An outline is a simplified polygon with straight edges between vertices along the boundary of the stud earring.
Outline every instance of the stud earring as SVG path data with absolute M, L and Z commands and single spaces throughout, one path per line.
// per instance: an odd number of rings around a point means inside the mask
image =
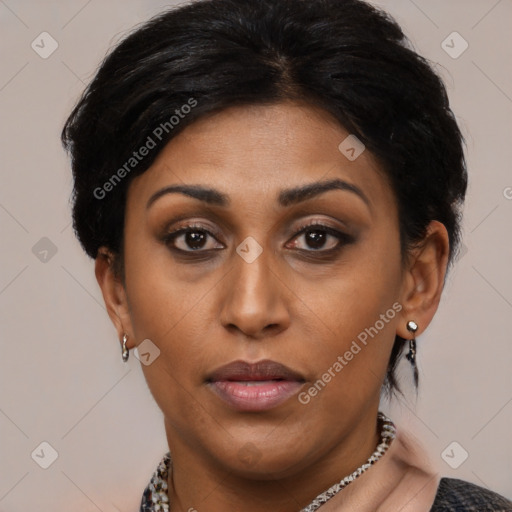
M 127 362 L 129 357 L 129 350 L 126 346 L 126 343 L 128 339 L 128 337 L 125 333 L 123 336 L 122 351 L 122 358 L 123 362 Z
M 409 341 L 409 351 L 406 357 L 410 362 L 413 368 L 413 372 L 414 380 L 416 387 L 418 384 L 418 371 L 416 361 L 416 345 L 415 334 L 419 326 L 413 321 L 408 321 L 407 325 L 407 329 L 411 332 L 413 337 Z

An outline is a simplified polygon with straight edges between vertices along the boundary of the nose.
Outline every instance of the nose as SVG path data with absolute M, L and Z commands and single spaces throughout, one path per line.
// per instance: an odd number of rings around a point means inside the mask
M 271 251 L 263 251 L 255 260 L 249 263 L 237 254 L 234 259 L 233 266 L 225 281 L 226 290 L 221 313 L 221 322 L 224 327 L 236 334 L 242 333 L 247 337 L 253 339 L 262 339 L 269 336 L 273 336 L 288 328 L 290 321 L 286 298 L 290 293 L 287 287 L 278 274 L 277 266 L 273 260 Z

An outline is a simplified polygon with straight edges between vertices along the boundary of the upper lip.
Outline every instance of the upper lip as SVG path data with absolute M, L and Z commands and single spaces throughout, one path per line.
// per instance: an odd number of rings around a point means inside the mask
M 210 374 L 206 381 L 212 382 L 217 381 L 246 381 L 269 380 L 276 380 L 305 381 L 301 375 L 282 364 L 271 360 L 264 360 L 254 363 L 250 363 L 242 360 L 238 360 L 220 367 Z

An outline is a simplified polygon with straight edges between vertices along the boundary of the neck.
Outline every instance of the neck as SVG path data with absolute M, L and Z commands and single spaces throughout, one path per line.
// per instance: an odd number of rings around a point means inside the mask
M 242 510 L 246 512 L 259 512 L 263 510 L 279 510 L 283 512 L 295 512 L 306 506 L 319 494 L 354 471 L 366 461 L 374 451 L 381 438 L 377 428 L 377 408 L 370 411 L 347 436 L 334 446 L 325 447 L 322 453 L 314 456 L 304 466 L 302 461 L 298 462 L 294 470 L 282 475 L 261 474 L 258 478 L 241 475 L 200 452 L 185 442 L 165 422 L 168 441 L 171 451 L 172 466 L 168 479 L 168 492 L 171 505 L 170 512 L 191 512 L 205 510 L 212 512 L 224 512 L 228 510 Z

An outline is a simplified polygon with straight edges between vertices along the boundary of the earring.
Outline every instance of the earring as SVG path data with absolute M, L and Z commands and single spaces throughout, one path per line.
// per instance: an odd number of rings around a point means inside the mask
M 129 350 L 126 346 L 126 343 L 128 339 L 128 337 L 125 333 L 123 336 L 122 353 L 122 358 L 123 362 L 127 362 L 129 357 Z
M 413 334 L 413 338 L 409 340 L 409 351 L 406 357 L 410 362 L 413 368 L 414 381 L 417 388 L 418 385 L 418 371 L 416 361 L 416 345 L 415 334 L 419 326 L 413 321 L 408 321 L 407 325 L 407 329 Z

